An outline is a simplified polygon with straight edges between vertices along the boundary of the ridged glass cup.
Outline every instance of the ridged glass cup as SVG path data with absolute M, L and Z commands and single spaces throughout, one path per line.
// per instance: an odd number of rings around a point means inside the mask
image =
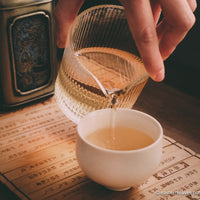
M 55 93 L 59 106 L 66 116 L 76 123 L 78 123 L 80 119 L 88 113 L 95 110 L 106 108 L 113 106 L 121 108 L 132 108 L 148 79 L 148 75 L 145 69 L 131 34 L 123 7 L 111 5 L 101 5 L 86 10 L 77 17 L 70 30 L 67 47 L 65 49 L 55 85 Z

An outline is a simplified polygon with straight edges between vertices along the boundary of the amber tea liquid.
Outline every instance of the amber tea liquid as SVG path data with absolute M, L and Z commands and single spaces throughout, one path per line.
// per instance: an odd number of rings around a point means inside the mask
M 59 106 L 70 119 L 76 123 L 85 115 L 89 112 L 99 109 L 109 108 L 113 104 L 117 103 L 116 107 L 123 108 L 131 108 L 134 104 L 147 81 L 148 77 L 143 64 L 140 58 L 128 52 L 117 49 L 101 47 L 92 47 L 79 50 L 74 54 L 78 62 L 74 62 L 74 58 L 70 50 L 66 49 L 65 59 L 61 64 L 55 87 L 55 92 Z
M 114 137 L 113 139 L 112 130 L 113 132 L 112 127 L 97 130 L 94 132 L 88 135 L 86 138 L 89 142 L 95 145 L 106 149 L 117 150 L 123 151 L 140 149 L 150 145 L 154 142 L 152 138 L 145 133 L 141 131 L 131 128 L 124 127 L 120 127 L 116 126 L 115 128 L 114 126 Z

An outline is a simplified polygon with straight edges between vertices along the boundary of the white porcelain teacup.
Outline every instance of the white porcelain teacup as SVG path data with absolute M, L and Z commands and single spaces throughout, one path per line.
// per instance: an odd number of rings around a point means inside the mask
M 116 150 L 111 150 L 100 147 L 90 143 L 85 137 L 99 129 L 105 128 L 110 126 L 110 118 L 112 110 L 110 109 L 103 109 L 101 110 L 97 110 L 88 114 L 79 121 L 78 128 L 78 132 L 76 150 L 77 158 L 80 166 L 84 172 L 90 179 L 112 190 L 119 191 L 126 190 L 133 186 L 141 183 L 153 174 L 160 162 L 162 153 L 162 145 L 163 129 L 158 121 L 149 115 L 139 111 L 130 109 L 117 109 L 115 123 L 120 126 L 137 129 L 147 134 L 153 139 L 153 143 L 150 145 L 140 149 L 124 151 Z

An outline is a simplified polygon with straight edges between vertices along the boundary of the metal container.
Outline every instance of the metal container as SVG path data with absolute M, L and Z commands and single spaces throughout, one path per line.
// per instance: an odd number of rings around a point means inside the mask
M 42 98 L 53 94 L 57 68 L 55 40 L 54 37 L 54 29 L 53 10 L 55 2 L 51 0 L 0 0 L 0 108 L 8 108 L 15 107 L 22 104 Z

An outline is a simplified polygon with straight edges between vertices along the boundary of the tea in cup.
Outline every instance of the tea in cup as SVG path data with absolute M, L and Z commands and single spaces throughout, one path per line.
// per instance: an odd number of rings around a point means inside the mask
M 143 182 L 151 176 L 155 171 L 160 162 L 162 153 L 162 143 L 163 131 L 159 122 L 148 114 L 132 109 L 117 109 L 115 112 L 115 126 L 114 131 L 110 124 L 113 110 L 111 109 L 104 109 L 91 112 L 81 119 L 78 125 L 78 132 L 76 149 L 76 153 L 79 164 L 85 174 L 94 181 L 112 190 L 119 191 L 126 190 L 135 185 L 137 185 Z

